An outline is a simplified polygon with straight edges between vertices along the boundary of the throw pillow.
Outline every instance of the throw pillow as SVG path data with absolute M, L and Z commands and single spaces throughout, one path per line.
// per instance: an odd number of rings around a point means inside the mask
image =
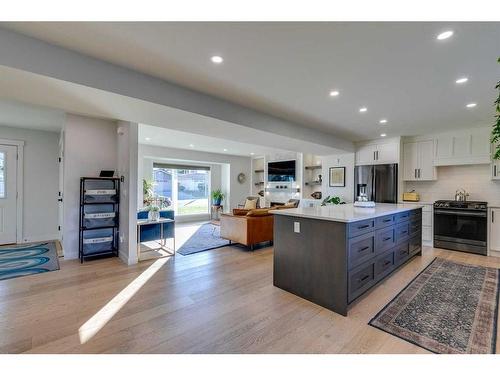
M 244 207 L 244 209 L 256 209 L 257 199 L 246 199 Z

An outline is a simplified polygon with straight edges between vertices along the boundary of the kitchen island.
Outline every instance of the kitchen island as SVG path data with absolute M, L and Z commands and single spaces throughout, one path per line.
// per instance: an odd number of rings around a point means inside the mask
M 421 254 L 422 207 L 414 205 L 377 203 L 375 208 L 358 208 L 350 204 L 331 206 L 301 208 L 271 211 L 274 215 L 274 262 L 273 279 L 276 286 L 340 314 L 347 315 L 349 304 L 414 256 Z

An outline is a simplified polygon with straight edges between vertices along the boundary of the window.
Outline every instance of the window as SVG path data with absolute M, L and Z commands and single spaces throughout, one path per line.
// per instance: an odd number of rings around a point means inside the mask
M 210 167 L 157 164 L 155 163 L 153 167 L 154 196 L 160 198 L 168 198 L 171 202 L 176 215 L 209 214 L 210 176 Z
M 0 152 L 0 198 L 4 198 L 6 197 L 5 184 L 5 154 L 4 152 Z

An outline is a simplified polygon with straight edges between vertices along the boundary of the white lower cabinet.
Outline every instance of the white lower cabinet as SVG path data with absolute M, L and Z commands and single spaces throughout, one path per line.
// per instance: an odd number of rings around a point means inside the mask
M 489 250 L 500 252 L 500 208 L 490 208 L 489 223 Z

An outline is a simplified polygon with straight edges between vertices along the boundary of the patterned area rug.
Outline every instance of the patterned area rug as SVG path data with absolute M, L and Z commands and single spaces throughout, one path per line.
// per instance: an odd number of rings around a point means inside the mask
M 41 243 L 34 244 L 13 246 L 0 248 L 0 280 L 2 280 L 24 276 L 59 270 L 59 265 L 55 240 Z
M 200 252 L 217 248 L 229 245 L 229 241 L 221 238 L 220 235 L 220 226 L 209 223 L 202 225 L 181 247 L 177 252 L 183 255 L 187 255 Z
M 437 258 L 425 269 L 369 322 L 370 325 L 435 353 L 459 354 L 464 353 L 495 353 L 498 313 L 500 270 L 496 269 L 458 263 L 439 258 Z

